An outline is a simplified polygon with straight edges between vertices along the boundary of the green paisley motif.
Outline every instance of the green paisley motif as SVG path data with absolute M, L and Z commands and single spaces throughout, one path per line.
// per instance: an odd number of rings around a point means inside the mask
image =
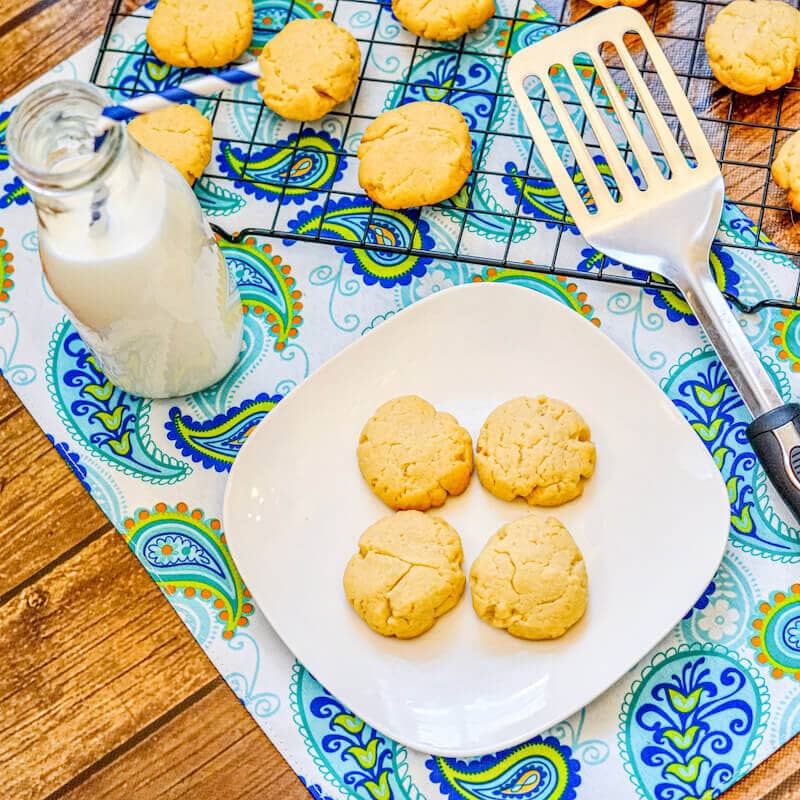
M 200 509 L 190 510 L 186 503 L 180 502 L 173 507 L 161 502 L 151 509 L 140 509 L 123 522 L 126 542 L 135 553 L 158 586 L 170 596 L 181 590 L 187 597 L 209 602 L 218 612 L 219 618 L 224 624 L 223 638 L 231 638 L 238 629 L 247 625 L 254 607 L 231 556 L 219 520 L 206 517 Z
M 409 773 L 405 748 L 388 739 L 357 717 L 325 690 L 301 664 L 295 662 L 290 690 L 290 698 L 293 717 L 310 756 L 324 778 L 343 794 L 359 800 L 426 800 L 415 785 Z
M 579 313 L 597 327 L 601 326 L 601 321 L 595 314 L 593 307 L 586 302 L 587 294 L 564 277 L 541 274 L 519 269 L 497 269 L 492 267 L 485 269 L 481 274 L 472 276 L 472 282 L 497 282 L 512 283 L 532 289 L 561 302 Z
M 777 561 L 795 562 L 799 560 L 800 530 L 788 526 L 780 517 L 770 499 L 764 473 L 746 439 L 746 429 L 750 419 L 741 399 L 711 348 L 695 350 L 682 356 L 662 384 L 662 388 L 688 421 L 713 457 L 725 480 L 731 505 L 731 542 L 746 552 Z M 767 356 L 762 356 L 762 361 L 784 399 L 789 400 L 791 389 L 788 380 L 776 362 Z
M 172 484 L 185 478 L 192 470 L 188 464 L 165 454 L 153 441 L 150 434 L 150 416 L 151 402 L 124 392 L 113 385 L 105 376 L 92 355 L 66 318 L 56 328 L 51 339 L 46 367 L 47 386 L 60 419 L 73 439 L 93 455 L 123 473 L 153 484 Z

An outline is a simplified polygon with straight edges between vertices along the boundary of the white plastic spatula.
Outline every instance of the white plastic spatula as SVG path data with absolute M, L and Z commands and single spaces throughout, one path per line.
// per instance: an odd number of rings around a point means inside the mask
M 677 285 L 700 322 L 755 420 L 748 427 L 747 434 L 769 478 L 800 521 L 800 403 L 785 405 L 712 277 L 709 265 L 710 248 L 720 220 L 724 195 L 724 183 L 718 164 L 679 81 L 643 16 L 631 8 L 618 7 L 596 15 L 518 52 L 509 62 L 508 79 L 540 155 L 581 234 L 592 247 L 621 262 L 659 274 Z M 630 32 L 638 35 L 664 88 L 695 158 L 688 162 L 623 39 Z M 664 175 L 600 54 L 602 46 L 612 44 L 659 144 L 659 157 L 669 165 L 668 176 Z M 591 199 L 581 194 L 548 133 L 542 118 L 532 103 L 524 86 L 531 77 L 538 79 L 557 118 Z M 644 181 L 636 182 L 612 134 L 572 59 L 576 59 L 582 70 L 589 66 L 587 56 L 596 72 L 595 80 L 603 86 Z M 551 78 L 551 67 L 567 77 L 608 167 L 617 191 L 611 192 Z

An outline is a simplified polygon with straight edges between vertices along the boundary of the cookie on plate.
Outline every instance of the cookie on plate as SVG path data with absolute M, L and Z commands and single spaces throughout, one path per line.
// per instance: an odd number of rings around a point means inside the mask
M 210 160 L 212 147 L 212 123 L 195 108 L 189 105 L 174 105 L 157 111 L 146 113 L 132 119 L 128 126 L 128 132 L 140 144 L 174 166 L 191 185 L 200 176 Z
M 180 67 L 216 67 L 224 65 L 240 56 L 248 47 L 252 38 L 254 9 L 252 0 L 159 0 L 145 31 L 148 43 L 158 58 L 168 64 Z
M 262 76 L 258 81 L 258 89 L 267 107 L 286 119 L 301 121 L 317 120 L 329 113 L 335 106 L 349 99 L 355 90 L 361 66 L 361 56 L 358 44 L 350 33 L 329 20 L 321 19 L 297 19 L 291 21 L 265 45 L 259 57 Z
M 775 90 L 791 81 L 800 56 L 800 13 L 792 6 L 780 0 L 733 0 L 719 12 L 706 31 L 705 43 L 711 70 L 719 82 L 734 91 L 748 95 L 757 95 L 767 90 Z
M 501 499 L 510 501 L 518 497 L 524 498 L 533 506 L 557 506 L 581 495 L 586 481 L 594 473 L 596 454 L 589 427 L 578 412 L 564 402 L 543 396 L 535 397 L 521 397 L 507 401 L 492 411 L 481 428 L 476 449 L 476 467 L 481 484 L 491 493 Z
M 449 495 L 460 495 L 468 486 L 473 470 L 472 440 L 468 431 L 459 425 L 453 415 L 437 411 L 434 406 L 418 396 L 404 396 L 388 401 L 379 407 L 365 425 L 360 436 L 357 452 L 360 471 L 373 492 L 390 507 L 397 510 L 409 509 L 424 510 L 442 505 Z
M 787 191 L 787 199 L 790 206 L 796 211 L 800 211 L 800 131 L 795 131 L 790 137 L 783 142 L 771 167 L 772 177 L 781 188 Z
M 392 11 L 404 27 L 417 36 L 439 41 L 450 41 L 460 37 L 469 31 L 478 28 L 495 14 L 494 0 L 392 0 Z
M 442 519 L 415 511 L 403 511 L 380 520 L 367 529 L 359 539 L 359 552 L 350 559 L 344 572 L 343 583 L 346 596 L 356 612 L 373 630 L 383 635 L 406 639 L 416 637 L 430 629 L 437 619 L 452 609 L 463 594 L 465 578 L 461 565 L 463 558 L 461 541 L 457 532 Z
M 362 188 L 373 201 L 388 209 L 400 209 L 433 204 L 451 197 L 462 188 L 472 168 L 471 138 L 466 121 L 459 110 L 443 102 L 417 101 L 382 113 L 365 130 L 358 149 L 359 166 L 358 179 Z
M 570 533 L 559 520 L 551 516 L 545 519 L 531 515 L 502 526 L 489 540 L 470 569 L 470 585 L 473 607 L 479 617 L 494 626 L 505 630 L 517 637 L 527 639 L 550 639 L 560 637 L 584 615 L 588 600 L 588 578 L 582 554 Z

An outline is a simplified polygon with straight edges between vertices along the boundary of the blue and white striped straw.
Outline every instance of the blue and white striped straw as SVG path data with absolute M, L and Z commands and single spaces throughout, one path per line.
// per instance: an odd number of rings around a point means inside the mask
M 109 106 L 103 110 L 95 132 L 97 142 L 103 141 L 104 135 L 114 124 L 129 120 L 139 115 L 168 107 L 172 105 L 184 103 L 207 97 L 238 85 L 254 80 L 261 75 L 258 62 L 254 60 L 229 69 L 190 80 L 182 84 L 157 93 L 144 94 L 121 104 Z

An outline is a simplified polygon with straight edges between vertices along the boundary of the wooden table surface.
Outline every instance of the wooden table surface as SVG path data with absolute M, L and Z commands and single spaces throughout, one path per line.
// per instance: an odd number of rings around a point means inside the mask
M 147 574 L 6 384 L 0 379 L 0 730 L 0 800 L 44 798 L 150 800 L 191 796 L 202 800 L 219 797 L 300 800 L 310 796 L 201 651 Z M 7 97 L 100 34 L 112 0 L 0 0 L 0 99 Z M 800 758 L 799 736 L 724 795 L 724 800 L 787 800 L 800 798 Z

